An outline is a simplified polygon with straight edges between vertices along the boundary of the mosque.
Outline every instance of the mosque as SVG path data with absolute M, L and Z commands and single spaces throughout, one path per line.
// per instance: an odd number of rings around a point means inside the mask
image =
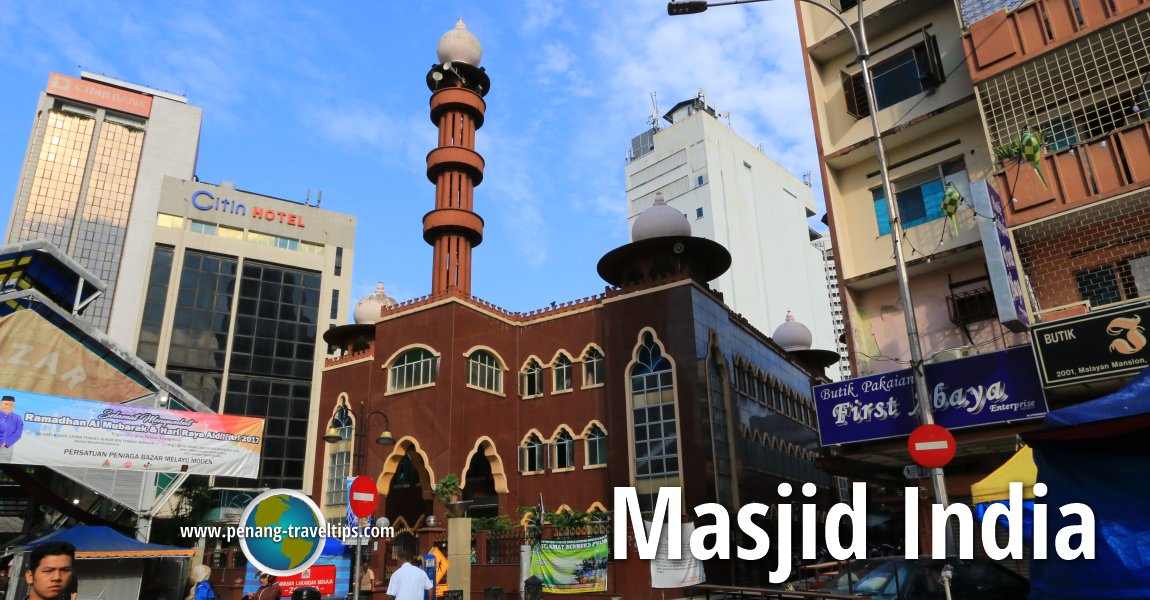
M 483 221 L 475 209 L 474 190 L 483 180 L 484 160 L 474 149 L 476 132 L 483 124 L 490 79 L 480 64 L 481 45 L 460 23 L 438 42 L 438 63 L 427 73 L 431 118 L 439 130 L 438 146 L 427 155 L 427 176 L 435 186 L 435 207 L 423 219 L 423 237 L 434 249 L 431 293 L 399 304 L 379 290 L 356 305 L 355 323 L 330 329 L 323 338 L 340 352 L 326 363 L 322 378 L 319 437 L 315 478 L 316 501 L 333 521 L 343 519 L 348 473 L 374 478 L 381 498 L 376 514 L 386 516 L 398 531 L 414 531 L 446 516 L 447 508 L 432 497 L 433 486 L 450 474 L 461 482 L 459 507 L 471 517 L 504 515 L 520 523 L 520 506 L 610 513 L 614 487 L 632 487 L 646 511 L 661 487 L 681 488 L 684 508 L 715 501 L 734 510 L 747 503 L 779 504 L 778 483 L 816 483 L 819 491 L 813 502 L 824 512 L 837 499 L 831 477 L 816 468 L 818 433 L 811 389 L 838 355 L 811 347 L 811 331 L 791 318 L 769 337 L 729 309 L 707 283 L 727 270 L 732 258 L 722 245 L 693 235 L 686 217 L 660 199 L 633 222 L 632 242 L 608 252 L 598 263 L 598 274 L 609 284 L 602 293 L 527 312 L 508 311 L 472 295 L 471 255 L 483 239 Z M 609 564 L 608 596 L 648 597 L 650 564 L 634 558 Z M 762 583 L 775 559 L 769 556 L 762 563 L 710 561 L 704 566 L 709 583 Z M 477 564 L 471 574 L 473 591 L 495 585 L 517 590 L 519 570 L 486 571 Z M 395 567 L 383 553 L 375 553 L 370 562 L 381 577 Z

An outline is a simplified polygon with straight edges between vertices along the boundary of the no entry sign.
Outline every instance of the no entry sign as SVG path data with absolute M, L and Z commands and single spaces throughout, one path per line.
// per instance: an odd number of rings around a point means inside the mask
M 918 426 L 910 435 L 908 442 L 908 447 L 911 458 L 921 466 L 929 468 L 942 468 L 956 455 L 956 444 L 953 436 L 946 428 L 932 424 Z
M 370 517 L 376 508 L 378 497 L 375 483 L 371 478 L 364 476 L 358 476 L 352 482 L 348 490 L 349 496 L 349 505 L 352 512 L 356 517 L 363 518 Z

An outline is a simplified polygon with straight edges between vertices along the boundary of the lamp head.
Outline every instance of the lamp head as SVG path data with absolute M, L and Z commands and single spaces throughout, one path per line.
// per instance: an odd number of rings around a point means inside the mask
M 376 439 L 376 444 L 384 446 L 391 446 L 395 444 L 395 440 L 392 435 L 390 431 L 385 430 L 384 432 L 379 435 Z
M 685 1 L 674 1 L 668 2 L 667 9 L 668 15 L 674 16 L 678 15 L 693 14 L 700 13 L 706 11 L 709 3 L 705 0 L 687 0 Z
M 326 432 L 322 439 L 328 443 L 336 443 L 342 440 L 342 437 L 338 429 L 334 427 L 329 427 Z

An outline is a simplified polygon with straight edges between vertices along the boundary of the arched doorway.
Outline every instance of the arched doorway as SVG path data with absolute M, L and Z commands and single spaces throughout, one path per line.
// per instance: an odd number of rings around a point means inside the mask
M 467 513 L 469 517 L 494 517 L 499 515 L 499 493 L 507 494 L 507 484 L 502 462 L 490 438 L 484 437 L 479 439 L 469 456 L 462 487 L 462 500 L 467 501 Z
M 398 441 L 392 453 L 385 461 L 377 486 L 384 496 L 383 513 L 391 522 L 398 532 L 402 526 L 413 530 L 423 526 L 426 516 L 432 514 L 432 474 L 427 464 L 427 457 L 414 440 L 406 437 Z

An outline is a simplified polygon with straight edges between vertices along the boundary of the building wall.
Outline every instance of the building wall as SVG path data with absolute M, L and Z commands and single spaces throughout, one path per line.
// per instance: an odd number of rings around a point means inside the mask
M 325 329 L 348 321 L 353 256 L 355 217 L 311 206 L 204 183 L 167 177 L 164 181 L 152 223 L 152 248 L 141 266 L 150 265 L 141 296 L 144 301 L 135 318 L 143 324 L 138 331 L 137 353 L 210 406 L 222 412 L 268 418 L 260 483 L 307 489 L 312 479 L 315 423 L 319 418 L 319 380 L 328 347 L 317 339 Z M 228 481 L 228 486 L 253 486 L 250 480 Z M 275 220 L 255 216 L 257 211 L 274 214 Z M 337 247 L 342 258 L 338 275 L 336 267 Z
M 784 322 L 788 310 L 812 331 L 815 348 L 835 348 L 835 336 L 829 301 L 825 293 L 821 252 L 812 245 L 807 218 L 815 214 L 811 189 L 704 110 L 696 110 L 688 117 L 681 111 L 674 124 L 654 134 L 655 150 L 631 161 L 626 168 L 628 179 L 629 223 L 653 203 L 655 193 L 661 191 L 668 203 L 687 216 L 693 235 L 717 241 L 732 253 L 732 268 L 710 284 L 723 295 L 723 301 L 768 335 Z

